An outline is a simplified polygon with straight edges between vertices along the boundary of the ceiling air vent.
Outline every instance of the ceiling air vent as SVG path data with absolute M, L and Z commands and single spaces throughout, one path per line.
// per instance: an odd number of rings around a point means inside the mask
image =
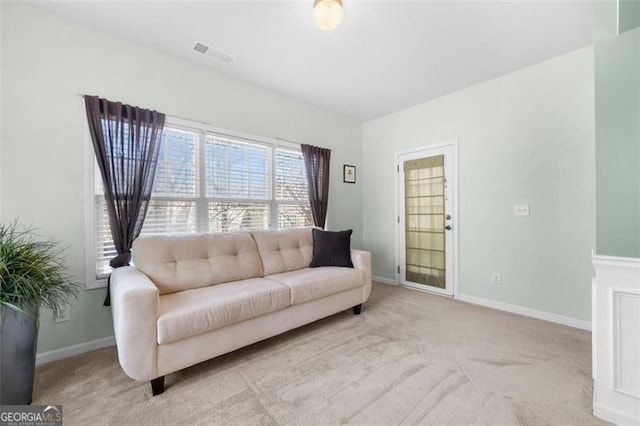
M 196 43 L 194 50 L 200 53 L 204 54 L 207 52 L 208 48 L 209 47 L 205 45 L 200 43 Z
M 236 59 L 233 55 L 223 51 L 220 49 L 212 48 L 199 42 L 194 46 L 194 50 L 198 52 L 214 58 L 221 62 L 226 63 L 224 64 L 229 64 L 233 63 Z

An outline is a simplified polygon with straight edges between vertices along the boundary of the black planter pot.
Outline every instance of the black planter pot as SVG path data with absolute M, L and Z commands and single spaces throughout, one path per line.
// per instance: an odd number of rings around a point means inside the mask
M 0 304 L 0 405 L 27 405 L 31 403 L 33 391 L 38 329 L 36 320 L 37 316 L 32 317 Z

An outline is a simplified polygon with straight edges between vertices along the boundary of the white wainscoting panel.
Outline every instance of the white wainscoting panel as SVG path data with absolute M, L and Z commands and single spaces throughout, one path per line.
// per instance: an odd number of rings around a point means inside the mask
M 622 258 L 594 255 L 593 262 L 596 272 L 593 284 L 593 339 L 594 415 L 617 424 L 624 424 L 636 425 L 640 424 L 640 259 L 630 258 Z
M 614 372 L 614 390 L 640 399 L 640 294 L 617 291 L 612 291 L 613 307 L 613 350 Z

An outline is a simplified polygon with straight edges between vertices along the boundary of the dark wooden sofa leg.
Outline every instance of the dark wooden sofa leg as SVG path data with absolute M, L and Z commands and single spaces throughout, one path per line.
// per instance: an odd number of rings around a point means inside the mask
M 153 397 L 163 393 L 164 391 L 164 386 L 165 376 L 162 376 L 155 379 L 151 380 L 151 385 Z
M 358 304 L 360 305 L 357 305 L 352 308 L 355 315 L 359 315 L 361 312 L 362 304 Z

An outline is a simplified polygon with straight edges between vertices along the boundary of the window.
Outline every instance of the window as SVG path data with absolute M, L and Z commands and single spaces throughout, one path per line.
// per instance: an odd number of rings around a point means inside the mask
M 182 120 L 167 118 L 154 183 L 152 198 L 141 235 L 162 235 L 262 229 L 281 229 L 295 227 L 311 226 L 313 222 L 309 204 L 303 158 L 298 146 L 257 137 L 243 136 Z M 91 232 L 94 236 L 95 262 L 91 262 L 90 272 L 98 279 L 104 279 L 110 272 L 109 261 L 116 254 L 111 235 L 99 172 L 95 166 L 95 189 L 92 194 L 95 215 Z M 91 151 L 91 162 L 95 162 Z

